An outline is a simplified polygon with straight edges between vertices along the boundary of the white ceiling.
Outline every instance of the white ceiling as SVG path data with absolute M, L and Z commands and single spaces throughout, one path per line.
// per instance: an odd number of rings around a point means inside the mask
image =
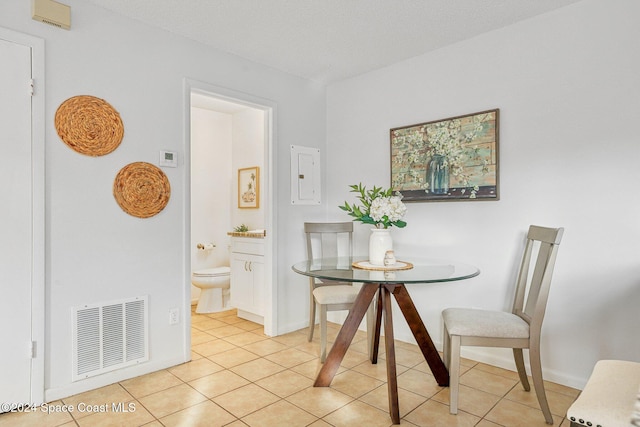
M 206 44 L 226 52 L 302 77 L 326 83 L 344 79 L 392 64 L 567 5 L 581 0 L 86 0 L 106 9 Z

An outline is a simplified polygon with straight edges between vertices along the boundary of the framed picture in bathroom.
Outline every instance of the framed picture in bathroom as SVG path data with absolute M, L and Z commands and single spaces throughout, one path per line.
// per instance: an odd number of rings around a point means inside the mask
M 259 208 L 260 191 L 259 184 L 259 169 L 258 165 L 253 167 L 238 169 L 238 208 L 244 208 L 251 209 Z

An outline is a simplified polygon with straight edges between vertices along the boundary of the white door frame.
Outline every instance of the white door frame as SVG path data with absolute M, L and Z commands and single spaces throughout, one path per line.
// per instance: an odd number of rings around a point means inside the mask
M 277 232 L 276 227 L 277 196 L 276 175 L 276 102 L 234 90 L 190 79 L 185 78 L 184 83 L 184 154 L 185 162 L 184 195 L 185 227 L 183 231 L 184 241 L 184 313 L 190 313 L 191 270 L 190 229 L 191 224 L 190 151 L 191 93 L 194 92 L 261 110 L 265 112 L 265 158 L 264 173 L 265 181 L 263 186 L 267 203 L 265 211 L 265 226 L 267 233 L 265 240 L 265 309 L 264 322 L 265 334 L 271 336 L 276 335 L 277 328 L 277 297 L 278 293 L 276 277 L 277 253 L 275 249 Z M 186 342 L 185 347 L 185 355 L 190 355 L 190 322 L 184 322 Z
M 33 229 L 32 246 L 33 250 L 31 312 L 31 339 L 34 344 L 31 363 L 31 404 L 39 404 L 44 403 L 45 353 L 45 316 L 46 310 L 45 299 L 45 187 L 45 67 L 44 39 L 42 39 L 0 27 L 0 38 L 11 42 L 29 47 L 31 51 L 31 72 L 34 83 L 34 89 L 31 105 L 31 142 L 32 164 L 32 225 Z

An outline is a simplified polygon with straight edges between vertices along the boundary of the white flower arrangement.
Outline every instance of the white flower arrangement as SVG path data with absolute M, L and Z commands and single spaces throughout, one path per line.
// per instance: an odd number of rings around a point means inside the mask
M 338 207 L 355 218 L 354 221 L 360 221 L 366 224 L 371 224 L 378 228 L 387 228 L 394 226 L 401 228 L 406 227 L 406 222 L 400 220 L 404 217 L 407 208 L 402 201 L 402 195 L 398 192 L 394 195 L 391 188 L 384 190 L 383 188 L 374 186 L 372 190 L 367 191 L 365 186 L 359 185 L 350 185 L 350 192 L 360 193 L 359 199 L 363 206 L 361 207 L 355 204 L 350 205 L 346 200 L 344 205 Z
M 402 218 L 406 212 L 406 206 L 402 202 L 400 196 L 393 196 L 389 197 L 380 197 L 373 200 L 371 205 L 370 214 L 374 221 L 381 222 L 385 222 L 385 217 L 392 223 L 396 222 Z

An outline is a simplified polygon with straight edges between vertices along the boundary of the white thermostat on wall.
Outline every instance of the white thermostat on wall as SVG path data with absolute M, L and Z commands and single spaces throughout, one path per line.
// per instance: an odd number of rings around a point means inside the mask
M 174 167 L 174 168 L 178 166 L 177 152 L 171 151 L 162 150 L 160 153 L 159 166 L 164 167 Z

